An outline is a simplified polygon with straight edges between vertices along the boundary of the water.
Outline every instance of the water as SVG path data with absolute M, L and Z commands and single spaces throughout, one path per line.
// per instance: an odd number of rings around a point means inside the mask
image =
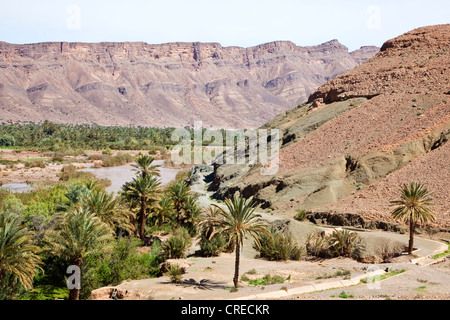
M 6 183 L 1 186 L 0 187 L 0 191 L 1 189 L 8 190 L 14 193 L 20 193 L 29 192 L 33 190 L 33 187 L 30 185 L 26 183 Z
M 111 180 L 111 185 L 105 189 L 109 192 L 119 192 L 124 184 L 132 180 L 136 175 L 136 171 L 133 170 L 132 164 L 122 165 L 124 166 L 112 167 L 90 168 L 81 169 L 78 171 L 91 172 L 98 178 L 105 178 Z M 155 165 L 160 165 L 159 170 L 161 175 L 160 178 L 162 185 L 166 184 L 174 180 L 179 169 L 167 168 L 163 167 L 164 160 L 156 160 L 152 162 Z

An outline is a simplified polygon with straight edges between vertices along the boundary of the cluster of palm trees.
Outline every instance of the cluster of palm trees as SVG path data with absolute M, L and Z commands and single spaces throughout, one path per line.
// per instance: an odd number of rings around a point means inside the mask
M 113 237 L 123 232 L 137 236 L 144 241 L 147 235 L 146 228 L 151 220 L 158 226 L 169 225 L 174 230 L 178 228 L 194 229 L 198 226 L 203 228 L 206 237 L 212 238 L 218 235 L 225 235 L 229 246 L 233 246 L 235 253 L 235 267 L 233 280 L 234 286 L 238 288 L 239 276 L 240 254 L 245 239 L 251 237 L 258 246 L 261 235 L 271 236 L 268 226 L 255 211 L 257 207 L 252 198 L 246 199 L 236 195 L 231 199 L 225 199 L 225 207 L 214 205 L 207 214 L 200 216 L 200 210 L 188 185 L 183 181 L 177 181 L 164 190 L 161 186 L 158 167 L 153 164 L 153 158 L 142 154 L 137 157 L 135 166 L 136 177 L 124 185 L 118 198 L 108 193 L 93 183 L 88 183 L 82 186 L 69 186 L 66 196 L 71 203 L 58 209 L 63 213 L 57 226 L 46 233 L 43 241 L 44 245 L 41 249 L 33 243 L 33 233 L 27 230 L 18 214 L 0 210 L 0 293 L 12 289 L 19 284 L 26 289 L 32 288 L 37 269 L 41 267 L 42 261 L 39 254 L 43 251 L 60 258 L 81 269 L 86 258 L 108 247 Z M 392 212 L 393 218 L 409 221 L 410 231 L 409 253 L 412 254 L 414 230 L 417 224 L 435 221 L 434 214 L 430 209 L 431 203 L 430 193 L 423 185 L 413 182 L 409 187 L 405 185 L 401 188 L 401 199 L 391 203 L 397 207 Z M 69 299 L 79 300 L 79 287 L 69 291 Z
M 159 178 L 160 174 L 157 165 L 153 165 L 153 158 L 149 156 L 140 154 L 137 158 L 134 167 L 137 174 L 131 182 L 127 182 L 122 188 L 121 196 L 128 204 L 132 212 L 137 210 L 137 217 L 133 222 L 138 235 L 141 240 L 145 240 L 146 236 L 145 228 L 150 217 L 153 217 L 159 227 L 165 224 L 171 225 L 173 230 L 180 227 L 184 227 L 188 229 L 194 228 L 200 214 L 200 210 L 196 202 L 196 198 L 192 193 L 190 187 L 183 181 L 177 181 L 171 185 L 163 192 Z

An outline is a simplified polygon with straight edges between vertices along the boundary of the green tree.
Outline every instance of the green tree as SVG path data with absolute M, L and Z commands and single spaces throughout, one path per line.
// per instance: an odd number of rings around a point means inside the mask
M 141 240 L 145 240 L 145 228 L 148 210 L 150 206 L 155 205 L 159 199 L 160 189 L 160 182 L 157 178 L 152 175 L 146 175 L 145 177 L 141 176 L 134 178 L 132 182 L 129 182 L 124 185 L 122 189 L 124 194 L 128 201 L 132 203 L 139 203 L 140 208 L 139 213 L 139 221 L 140 223 L 139 236 Z
M 189 186 L 183 181 L 174 184 L 169 187 L 168 192 L 169 197 L 172 199 L 177 215 L 177 226 L 180 227 L 182 223 L 182 211 L 184 206 L 188 200 L 190 196 L 191 191 Z
M 112 230 L 116 230 L 118 228 L 129 232 L 132 230 L 132 226 L 130 222 L 130 212 L 125 210 L 120 204 L 119 198 L 115 198 L 113 193 L 108 193 L 102 190 L 94 190 L 87 193 L 82 199 L 82 206 L 90 211 L 90 212 L 95 214 L 102 221 L 108 225 Z
M 267 224 L 258 219 L 262 216 L 255 213 L 256 206 L 254 205 L 252 197 L 248 199 L 236 195 L 231 199 L 225 199 L 226 210 L 216 205 L 213 205 L 218 208 L 218 218 L 212 216 L 210 219 L 211 224 L 217 226 L 213 233 L 219 232 L 227 235 L 231 241 L 235 244 L 235 271 L 233 281 L 236 288 L 238 287 L 240 258 L 240 251 L 243 245 L 244 239 L 248 236 L 252 237 L 257 245 L 259 244 L 259 236 L 264 233 L 270 235 L 270 233 L 267 228 Z
M 76 266 L 81 270 L 84 259 L 105 249 L 107 243 L 111 240 L 112 232 L 110 228 L 97 217 L 87 209 L 82 208 L 78 208 L 65 214 L 65 218 L 61 224 L 57 229 L 48 232 L 44 241 L 50 253 L 71 263 Z M 79 300 L 79 289 L 75 288 L 70 290 L 69 295 L 69 300 Z
M 391 206 L 398 206 L 390 213 L 395 220 L 399 220 L 405 222 L 409 222 L 410 235 L 408 253 L 412 255 L 414 240 L 414 233 L 416 225 L 419 223 L 425 224 L 426 223 L 435 221 L 435 214 L 431 209 L 432 203 L 431 194 L 422 184 L 415 182 L 411 182 L 409 187 L 404 183 L 400 190 L 400 200 L 391 201 Z
M 154 158 L 147 155 L 139 154 L 135 161 L 135 164 L 132 165 L 138 173 L 139 174 L 144 177 L 148 175 L 158 176 L 159 178 L 160 174 L 158 167 L 159 169 L 160 165 L 152 165 Z
M 0 212 L 0 292 L 7 295 L 13 292 L 16 280 L 27 290 L 32 289 L 33 285 L 33 279 L 41 262 L 39 255 L 40 250 L 37 246 L 33 245 L 32 233 L 27 231 L 25 226 L 21 222 L 19 216 L 13 213 L 5 212 Z

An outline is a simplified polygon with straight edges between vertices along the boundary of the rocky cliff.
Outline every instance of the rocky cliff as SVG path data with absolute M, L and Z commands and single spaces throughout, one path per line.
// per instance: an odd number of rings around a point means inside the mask
M 256 128 L 292 106 L 306 101 L 310 93 L 326 81 L 351 69 L 374 55 L 379 49 L 375 47 L 364 47 L 355 52 L 349 53 L 346 47 L 334 40 L 317 46 L 300 47 L 289 41 L 272 42 L 249 48 L 223 47 L 217 43 L 172 43 L 157 45 L 142 43 L 43 43 L 20 45 L 0 42 L 0 122 L 13 121 L 29 121 L 38 122 L 46 119 L 60 123 L 92 123 L 103 125 L 180 126 L 191 125 L 196 120 L 201 120 L 206 127 Z
M 450 156 L 450 87 L 450 24 L 417 29 L 386 42 L 379 53 L 372 59 L 324 84 L 309 97 L 309 102 L 281 114 L 263 127 L 281 129 L 280 169 L 276 176 L 261 176 L 259 166 L 231 165 L 216 166 L 216 177 L 211 187 L 219 198 L 228 197 L 238 190 L 245 196 L 255 196 L 264 208 L 270 208 L 282 214 L 292 215 L 300 209 L 326 213 L 346 213 L 357 214 L 367 219 L 390 221 L 390 200 L 398 199 L 398 190 L 401 185 L 416 181 L 423 183 L 432 192 L 437 216 L 436 224 L 450 228 L 450 167 L 448 163 Z

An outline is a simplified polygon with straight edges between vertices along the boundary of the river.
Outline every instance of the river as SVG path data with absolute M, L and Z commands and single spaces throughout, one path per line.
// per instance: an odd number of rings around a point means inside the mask
M 97 178 L 105 178 L 111 180 L 111 185 L 105 189 L 109 192 L 119 192 L 124 184 L 132 180 L 136 175 L 136 171 L 132 170 L 134 169 L 131 163 L 122 166 L 112 167 L 90 168 L 80 169 L 80 171 L 88 172 L 92 172 Z M 160 165 L 159 169 L 161 176 L 160 175 L 161 184 L 164 185 L 174 180 L 179 170 L 180 169 L 176 169 L 163 167 L 164 160 L 157 160 L 153 161 L 153 165 Z

